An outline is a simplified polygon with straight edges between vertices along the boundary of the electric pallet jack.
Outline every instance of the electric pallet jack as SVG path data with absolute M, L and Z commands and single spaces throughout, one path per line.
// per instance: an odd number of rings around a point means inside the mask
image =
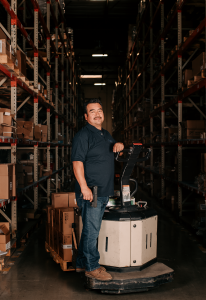
M 115 159 L 120 162 L 124 163 L 120 178 L 120 194 L 119 201 L 120 205 L 113 206 L 106 210 L 104 214 L 98 240 L 98 248 L 100 255 L 100 259 L 99 263 L 105 267 L 107 271 L 111 274 L 113 279 L 110 281 L 101 281 L 91 278 L 85 277 L 87 288 L 99 290 L 103 293 L 112 294 L 118 294 L 147 291 L 173 280 L 173 270 L 162 263 L 157 262 L 157 225 L 158 217 L 155 210 L 147 206 L 147 202 L 143 201 L 139 201 L 136 205 L 131 205 L 131 198 L 137 191 L 138 186 L 136 180 L 130 178 L 131 174 L 136 163 L 146 161 L 150 155 L 150 149 L 143 150 L 142 145 L 134 143 L 129 149 L 122 150 L 126 153 L 126 158 L 120 158 L 118 153 Z M 130 181 L 136 184 L 135 190 L 130 195 Z M 145 152 L 145 156 L 139 159 L 139 156 L 141 152 Z

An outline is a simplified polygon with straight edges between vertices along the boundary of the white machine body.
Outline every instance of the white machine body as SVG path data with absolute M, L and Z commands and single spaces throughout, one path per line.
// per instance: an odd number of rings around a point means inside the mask
M 145 219 L 137 220 L 126 220 L 122 221 L 110 220 L 103 220 L 100 231 L 98 241 L 98 248 L 100 255 L 100 259 L 99 263 L 102 265 L 122 268 L 127 267 L 136 266 L 141 266 L 151 261 L 157 257 L 157 222 L 158 218 L 157 215 Z

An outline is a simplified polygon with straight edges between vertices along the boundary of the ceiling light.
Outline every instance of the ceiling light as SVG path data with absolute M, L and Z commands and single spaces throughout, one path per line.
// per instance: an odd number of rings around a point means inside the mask
M 107 84 L 105 83 L 94 83 L 94 85 L 98 86 L 105 85 Z
M 80 78 L 102 78 L 102 75 L 81 75 Z
M 109 55 L 107 54 L 92 54 L 93 57 L 107 57 Z

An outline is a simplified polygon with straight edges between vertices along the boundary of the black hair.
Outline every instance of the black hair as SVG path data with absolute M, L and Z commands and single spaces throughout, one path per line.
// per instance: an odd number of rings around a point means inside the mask
M 101 100 L 97 99 L 91 99 L 89 100 L 84 103 L 84 114 L 87 114 L 87 105 L 93 103 L 99 103 L 102 107 L 103 109 L 103 106 Z

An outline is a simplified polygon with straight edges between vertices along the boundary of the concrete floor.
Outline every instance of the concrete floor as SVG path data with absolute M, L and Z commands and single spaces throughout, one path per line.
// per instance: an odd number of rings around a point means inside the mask
M 66 300 L 70 299 L 75 300 L 83 298 L 84 300 L 117 299 L 125 300 L 130 299 L 147 300 L 151 299 L 166 300 L 182 299 L 203 300 L 206 296 L 206 254 L 201 251 L 197 242 L 192 235 L 178 224 L 172 220 L 168 214 L 162 215 L 160 210 L 159 214 L 158 235 L 158 261 L 162 262 L 175 270 L 174 281 L 151 291 L 143 293 L 122 295 L 105 295 L 95 291 L 86 291 L 83 285 L 80 275 L 73 272 L 63 272 L 60 268 L 51 258 L 49 254 L 45 252 L 44 245 L 44 231 L 43 227 L 37 230 L 30 239 L 27 246 L 20 256 L 10 258 L 14 263 L 7 275 L 0 274 L 0 299 L 5 300 L 28 300 Z M 21 252 L 18 251 L 13 255 L 18 256 Z

